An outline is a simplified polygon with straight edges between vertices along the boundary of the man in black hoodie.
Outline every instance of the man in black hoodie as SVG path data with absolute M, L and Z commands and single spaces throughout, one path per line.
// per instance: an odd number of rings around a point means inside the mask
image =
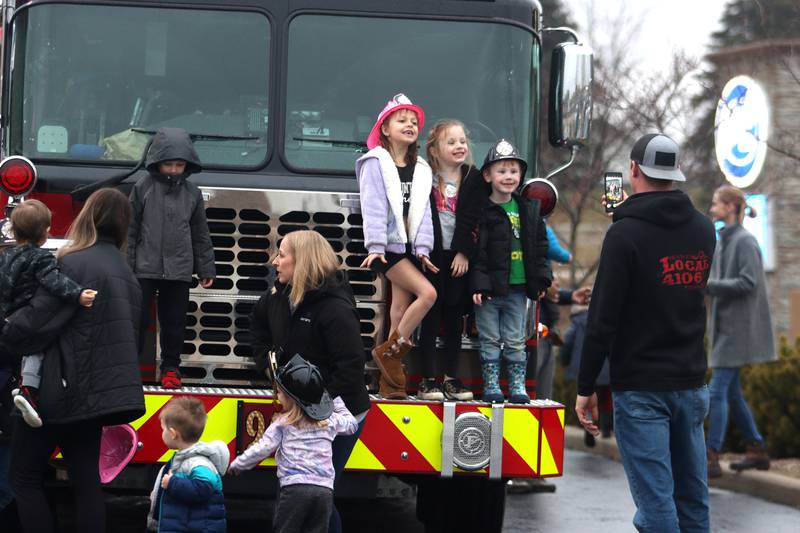
M 703 423 L 710 402 L 704 379 L 707 363 L 703 343 L 706 319 L 704 291 L 715 246 L 715 230 L 710 220 L 695 209 L 687 195 L 675 188 L 675 181 L 686 181 L 678 166 L 678 145 L 664 134 L 648 134 L 638 140 L 631 151 L 630 180 L 634 194 L 615 210 L 612 224 L 605 237 L 590 307 L 579 375 L 576 411 L 583 426 L 596 436 L 598 415 L 594 384 L 605 359 L 609 357 L 614 406 L 614 419 L 617 442 L 637 511 L 633 523 L 639 531 L 709 531 L 708 494 Z

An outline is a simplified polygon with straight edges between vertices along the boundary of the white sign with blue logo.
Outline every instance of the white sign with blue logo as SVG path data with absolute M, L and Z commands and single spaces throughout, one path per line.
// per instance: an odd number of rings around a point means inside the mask
M 718 163 L 723 173 L 731 184 L 740 188 L 748 187 L 754 183 L 760 174 L 766 156 L 769 127 L 769 111 L 766 94 L 754 80 L 746 76 L 737 76 L 729 81 L 725 86 L 718 104 L 715 120 L 715 150 Z

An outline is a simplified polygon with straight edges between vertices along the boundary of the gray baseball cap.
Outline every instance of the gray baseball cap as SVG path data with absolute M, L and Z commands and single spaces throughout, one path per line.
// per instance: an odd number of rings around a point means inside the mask
M 677 143 L 669 137 L 660 133 L 643 135 L 634 145 L 631 151 L 630 159 L 636 162 L 644 173 L 650 178 L 685 182 L 686 178 L 679 168 L 678 163 L 679 149 Z

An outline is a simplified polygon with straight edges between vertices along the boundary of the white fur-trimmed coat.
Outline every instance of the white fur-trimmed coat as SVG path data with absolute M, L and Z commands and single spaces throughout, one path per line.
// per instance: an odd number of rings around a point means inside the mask
M 430 256 L 433 245 L 433 227 L 431 219 L 430 198 L 432 183 L 432 171 L 427 162 L 418 156 L 412 180 L 408 217 L 404 220 L 402 191 L 398 170 L 389 152 L 382 147 L 375 147 L 356 161 L 356 174 L 360 189 L 365 245 L 369 253 L 404 253 L 406 243 L 411 243 L 416 255 Z

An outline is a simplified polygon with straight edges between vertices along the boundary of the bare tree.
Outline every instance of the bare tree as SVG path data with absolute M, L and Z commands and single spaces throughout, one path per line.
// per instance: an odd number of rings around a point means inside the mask
M 573 287 L 585 284 L 594 274 L 599 261 L 599 245 L 589 251 L 580 247 L 584 222 L 589 214 L 595 220 L 603 220 L 599 199 L 602 193 L 602 175 L 607 170 L 626 170 L 629 150 L 637 137 L 646 132 L 663 131 L 682 138 L 691 121 L 692 114 L 686 86 L 697 66 L 697 61 L 679 50 L 674 53 L 669 70 L 650 74 L 643 74 L 632 54 L 638 35 L 641 20 L 631 20 L 631 14 L 622 10 L 608 15 L 603 6 L 590 1 L 587 5 L 587 25 L 589 29 L 589 40 L 595 51 L 594 109 L 590 144 L 580 153 L 575 165 L 554 179 L 561 191 L 560 210 L 568 220 L 568 235 L 559 234 L 574 253 L 574 259 L 570 266 L 570 281 Z M 613 40 L 604 39 L 603 35 L 613 35 Z

